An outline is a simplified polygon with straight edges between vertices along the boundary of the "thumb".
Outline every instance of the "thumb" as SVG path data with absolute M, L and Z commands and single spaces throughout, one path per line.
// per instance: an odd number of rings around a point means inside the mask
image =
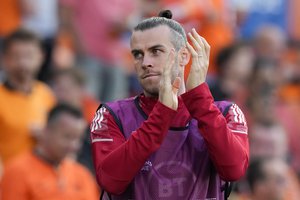
M 181 81 L 181 78 L 180 77 L 176 77 L 172 85 L 172 92 L 177 95 L 180 85 Z

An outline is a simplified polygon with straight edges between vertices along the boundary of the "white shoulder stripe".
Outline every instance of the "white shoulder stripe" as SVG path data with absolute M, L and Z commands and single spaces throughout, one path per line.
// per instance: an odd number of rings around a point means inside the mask
M 248 133 L 244 131 L 232 130 L 230 130 L 234 133 L 238 133 L 245 134 L 247 135 Z
M 94 117 L 93 121 L 91 125 L 91 131 L 94 131 L 100 129 L 102 126 L 102 124 L 101 124 L 104 118 L 104 113 L 106 112 L 106 108 L 105 107 L 101 107 L 96 113 Z
M 96 138 L 98 139 L 94 139 L 93 138 L 92 143 L 97 142 L 113 142 L 113 139 L 111 138 L 102 138 L 104 139 Z
M 232 109 L 234 116 L 234 120 L 235 122 L 239 122 L 238 118 L 238 114 L 236 110 L 236 106 L 235 105 L 237 104 L 233 104 L 232 107 L 234 109 Z
M 232 109 L 234 116 L 234 121 L 238 123 L 243 123 L 244 125 L 246 124 L 245 117 L 243 113 L 239 107 L 235 104 L 232 105 Z

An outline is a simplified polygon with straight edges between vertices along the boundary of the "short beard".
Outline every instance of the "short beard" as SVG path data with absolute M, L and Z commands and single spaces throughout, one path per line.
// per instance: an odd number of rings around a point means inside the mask
M 147 93 L 145 94 L 147 97 L 151 97 L 158 98 L 159 94 L 159 85 L 158 88 L 154 88 L 149 90 L 150 89 L 142 88 L 144 89 L 144 93 Z

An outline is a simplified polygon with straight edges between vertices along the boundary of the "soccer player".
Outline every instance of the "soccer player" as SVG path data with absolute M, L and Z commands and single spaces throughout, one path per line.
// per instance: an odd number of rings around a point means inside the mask
M 205 81 L 208 68 L 210 46 L 194 29 L 188 34 L 189 42 L 181 25 L 172 19 L 171 11 L 162 11 L 159 16 L 146 19 L 137 25 L 132 32 L 131 43 L 131 50 L 137 75 L 144 92 L 138 96 L 101 105 L 97 111 L 91 126 L 91 134 L 94 162 L 98 184 L 106 191 L 102 195 L 102 199 L 179 199 L 224 199 L 225 181 L 234 181 L 243 176 L 248 165 L 249 153 L 246 121 L 242 112 L 237 105 L 226 101 L 214 102 L 213 98 Z M 191 70 L 185 83 L 183 78 L 184 68 L 192 57 Z

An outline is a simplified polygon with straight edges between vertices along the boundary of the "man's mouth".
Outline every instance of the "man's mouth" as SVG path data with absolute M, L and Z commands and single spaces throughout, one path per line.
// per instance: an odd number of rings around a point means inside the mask
M 148 73 L 150 74 L 146 74 L 143 76 L 141 77 L 144 79 L 155 76 L 158 76 L 160 74 L 156 73 Z

